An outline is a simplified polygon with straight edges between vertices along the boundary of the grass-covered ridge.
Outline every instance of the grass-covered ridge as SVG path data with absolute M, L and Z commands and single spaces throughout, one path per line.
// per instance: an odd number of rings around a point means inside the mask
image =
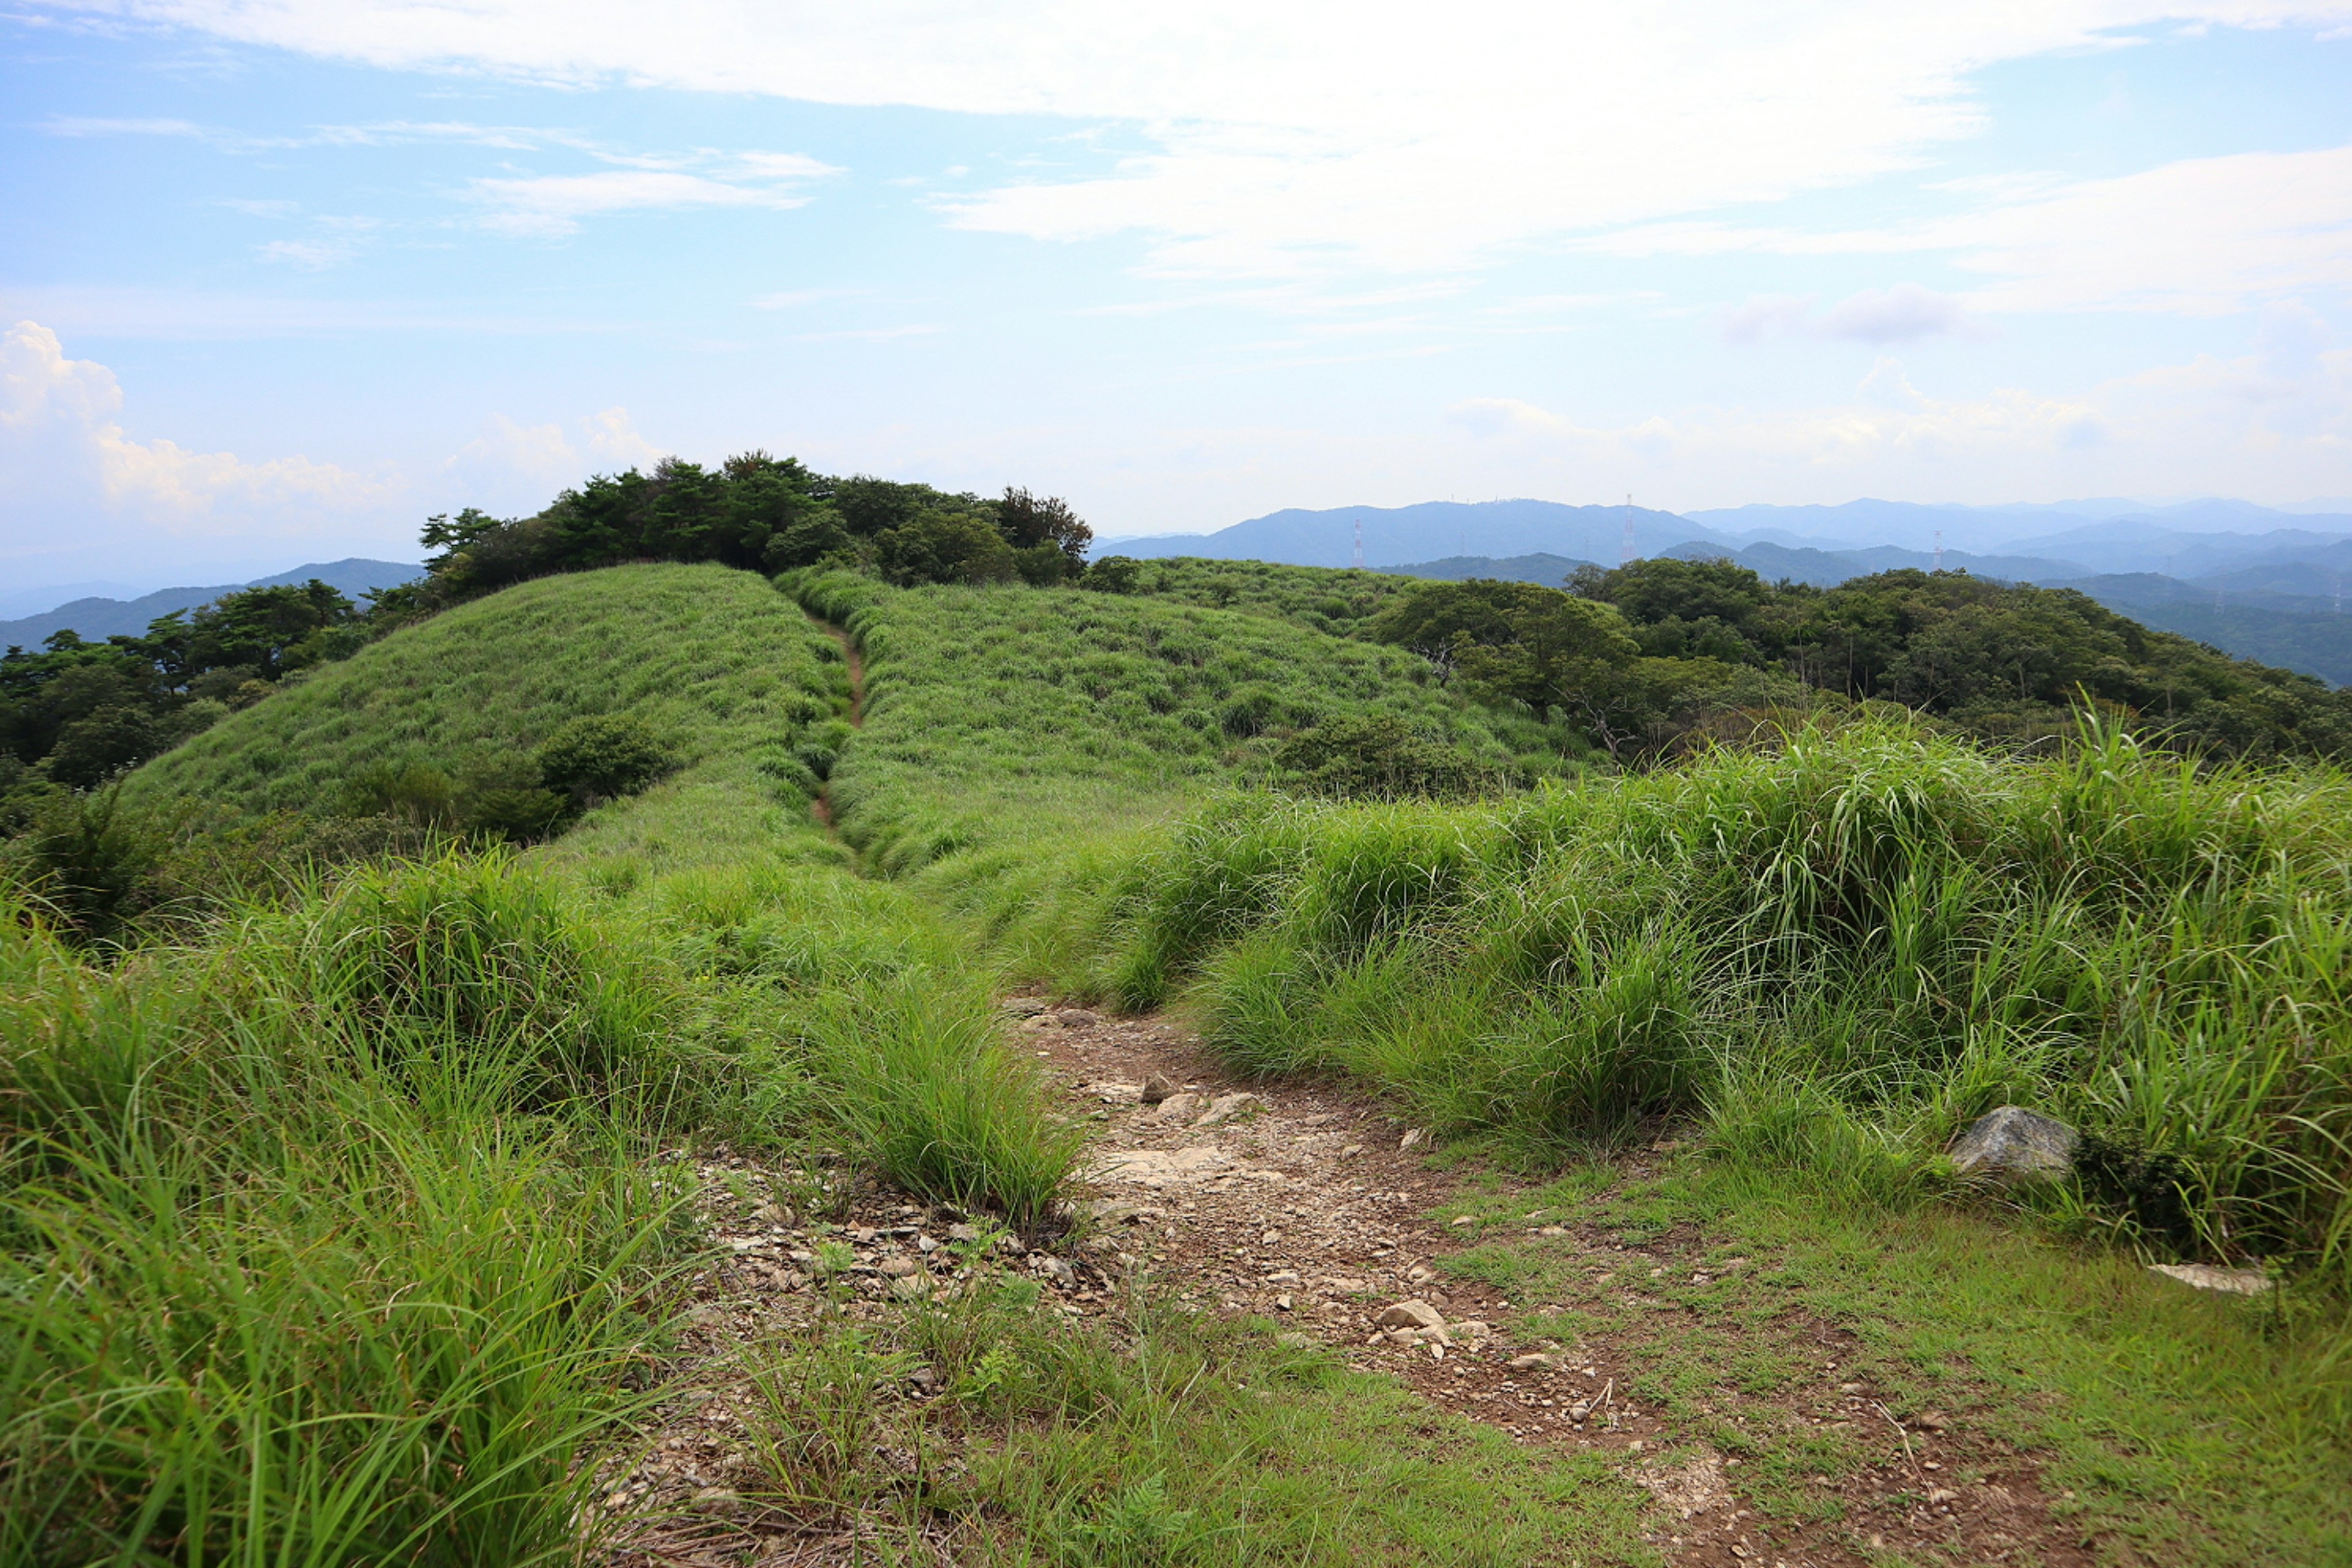
M 626 713 L 642 721 L 671 746 L 687 768 L 785 758 L 796 730 L 830 716 L 840 680 L 835 647 L 756 575 L 715 565 L 635 565 L 534 580 L 452 609 L 385 639 L 227 720 L 142 770 L 136 791 L 206 799 L 242 810 L 331 810 L 345 783 L 375 764 L 416 763 L 459 771 L 483 756 L 525 752 L 580 714 Z
M 1279 736 L 1332 720 L 1377 712 L 1396 717 L 1508 773 L 1519 765 L 1504 740 L 1508 720 L 1449 695 L 1414 656 L 1254 614 L 1086 592 L 944 586 L 893 590 L 845 573 L 787 578 L 787 590 L 857 637 L 866 658 L 866 725 L 833 772 L 834 794 L 845 834 L 886 868 L 904 870 L 982 842 L 1049 843 L 1163 816 L 1235 780 L 1267 775 Z
M 451 768 L 529 749 L 583 712 L 628 714 L 661 733 L 677 771 L 533 847 L 341 865 L 110 952 L 61 940 L 32 903 L 7 905 L 0 968 L 0 1561 L 561 1563 L 576 1551 L 593 1468 L 668 1374 L 677 1279 L 714 1238 L 677 1201 L 697 1177 L 681 1149 L 878 1184 L 1044 1240 L 1067 1217 L 1085 1122 L 1053 1113 L 994 1009 L 1007 980 L 1189 1013 L 1234 1067 L 1366 1085 L 1410 1121 L 1558 1176 L 1562 1202 L 1618 1179 L 1586 1152 L 1683 1137 L 1671 1165 L 1720 1175 L 1708 1224 L 1750 1225 L 1758 1189 L 1860 1219 L 1836 1267 L 1868 1273 L 1871 1225 L 1892 1210 L 1930 1233 L 1961 1203 L 2073 1284 L 1995 1293 L 1967 1327 L 1970 1353 L 1998 1352 L 2000 1315 L 2094 1295 L 2036 1226 L 1956 1184 L 1938 1151 L 1969 1115 L 2007 1100 L 2053 1110 L 2091 1132 L 2082 1184 L 2036 1202 L 2079 1243 L 2277 1266 L 2292 1289 L 2236 1318 L 2221 1394 L 2264 1376 L 2261 1334 L 2280 1336 L 2275 1418 L 2234 1428 L 2318 1466 L 2348 1429 L 2336 1376 L 2352 1215 L 2345 1197 L 2352 789 L 2333 768 L 2183 763 L 2101 728 L 2040 752 L 1983 750 L 1939 728 L 1828 722 L 1624 774 L 1569 777 L 1573 738 L 1519 710 L 1483 705 L 1420 656 L 1355 637 L 1398 593 L 1318 607 L 1308 595 L 1352 574 L 1276 572 L 1258 598 L 1181 563 L 1169 593 L 883 584 L 865 575 L 639 565 L 537 580 L 448 610 L 280 689 L 132 780 L 131 799 L 232 812 L 337 811 L 344 782 L 387 758 Z M 1140 1287 L 1078 1331 L 1026 1280 L 980 1277 L 953 1301 L 760 1340 L 777 1495 L 922 1530 L 951 1522 L 982 1560 L 1066 1563 L 1643 1561 L 1633 1494 L 1601 1458 L 1480 1441 L 1414 1393 L 1244 1324 L 1195 1324 Z M 1290 787 L 1286 732 L 1379 718 L 1494 767 L 1448 800 L 1348 801 Z M 1511 1300 L 1621 1300 L 1502 1250 L 1526 1211 L 1498 1198 L 1457 1266 L 1511 1282 Z M 2079 1470 L 2107 1500 L 2162 1483 L 2187 1417 L 2124 1459 L 2085 1436 Z M 950 1436 L 957 1464 L 793 1471 L 828 1420 L 863 1454 Z M 802 604 L 862 643 L 866 723 L 853 727 L 841 649 Z M 920 1363 L 943 1391 L 926 1405 L 876 1397 Z M 2144 1411 L 2202 1385 L 2172 1367 L 2134 1395 Z M 2045 1365 L 2099 1341 L 2097 1326 L 2034 1340 Z M 839 836 L 808 810 L 822 783 Z

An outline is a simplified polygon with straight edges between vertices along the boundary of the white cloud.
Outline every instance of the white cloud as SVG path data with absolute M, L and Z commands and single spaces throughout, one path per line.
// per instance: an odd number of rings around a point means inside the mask
M 201 137 L 205 132 L 193 122 L 175 119 L 148 118 L 106 118 L 54 116 L 41 123 L 40 129 L 52 135 L 76 138 L 109 135 L 157 135 L 179 137 Z
M 845 297 L 859 291 L 839 289 L 819 288 L 777 292 L 756 297 L 748 301 L 752 308 L 764 310 L 794 310 L 831 299 Z
M 984 113 L 1050 114 L 1135 126 L 1138 149 L 1108 171 L 1040 176 L 946 203 L 952 220 L 969 226 L 1062 239 L 1139 233 L 1163 271 L 1225 275 L 1311 274 L 1342 262 L 1444 268 L 1547 237 L 1660 220 L 1853 182 L 1913 165 L 1927 151 L 1979 126 L 1971 74 L 1999 61 L 2122 42 L 2116 29 L 2165 22 L 2248 26 L 2352 21 L 2352 0 L 1990 0 L 1964 6 L 1895 6 L 1862 0 L 1773 9 L 1726 0 L 1676 7 L 1505 0 L 1447 8 L 1322 0 L 1198 0 L 1180 7 L 1061 0 L 1013 8 L 896 0 L 849 7 L 757 0 L 699 0 L 666 9 L 658 23 L 618 0 L 47 0 L 47 9 L 101 11 L 314 54 L 392 67 L 478 69 L 565 82 L 604 81 Z
M 785 186 L 740 184 L 676 171 L 612 170 L 589 174 L 478 178 L 470 184 L 473 196 L 495 208 L 483 221 L 487 226 L 516 235 L 564 235 L 575 232 L 583 216 L 635 210 L 661 210 L 694 207 L 761 207 L 782 209 L 804 205 L 808 198 Z
M 321 270 L 337 266 L 350 259 L 354 251 L 347 243 L 281 239 L 265 243 L 257 247 L 257 254 L 265 261 L 290 264 L 310 270 Z
M 1969 329 L 1969 311 L 1958 299 L 1911 283 L 1900 283 L 1885 289 L 1859 291 L 1815 316 L 1811 300 L 1786 295 L 1757 295 L 1723 316 L 1720 331 L 1728 342 L 1747 343 L 1780 333 L 1864 342 L 1878 346 L 1905 343 Z
M 230 452 L 191 450 L 167 438 L 134 439 L 120 422 L 123 395 L 110 370 L 94 362 L 68 358 L 55 331 L 26 320 L 0 333 L 0 490 L 9 500 L 0 518 L 0 557 L 17 570 L 79 560 L 147 574 L 170 560 L 220 552 L 239 554 L 257 543 L 281 541 L 280 548 L 310 548 L 339 539 L 356 521 L 375 521 L 401 487 L 389 474 L 365 475 L 296 455 L 249 462 Z
M 572 421 L 576 440 L 557 421 L 525 426 L 502 415 L 493 415 L 479 436 L 466 444 L 442 466 L 464 486 L 467 503 L 499 511 L 534 511 L 563 488 L 578 483 L 593 472 L 650 468 L 665 455 L 637 432 L 628 410 L 616 406 Z
M 794 342 L 884 342 L 911 337 L 930 335 L 943 331 L 939 325 L 916 323 L 867 329 L 847 329 L 796 334 Z
M 1988 311 L 2125 310 L 2216 315 L 2300 290 L 2352 287 L 2352 145 L 2288 153 L 2262 153 L 2180 161 L 2112 180 L 2033 184 L 2032 194 L 1958 216 L 1885 230 L 1806 232 L 1694 222 L 1638 226 L 1592 242 L 1593 247 L 1622 255 L 1767 253 L 1806 256 L 1947 251 L 1960 268 L 1998 277 L 1962 298 L 1967 307 Z

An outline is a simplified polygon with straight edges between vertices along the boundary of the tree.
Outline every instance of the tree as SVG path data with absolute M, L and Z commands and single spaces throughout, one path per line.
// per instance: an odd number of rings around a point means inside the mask
M 971 513 L 927 508 L 901 525 L 884 531 L 874 542 L 876 565 L 888 581 L 903 585 L 934 583 L 1011 582 L 1019 574 L 1016 553 L 989 520 Z
M 305 584 L 257 587 L 229 594 L 197 610 L 187 625 L 183 658 L 188 669 L 206 669 L 235 665 L 251 667 L 261 679 L 275 680 L 323 657 L 326 629 L 352 621 L 358 612 L 351 600 L 327 584 L 314 578 Z
M 1009 487 L 997 505 L 998 528 L 1016 552 L 1043 551 L 1050 547 L 1064 558 L 1059 578 L 1074 575 L 1084 568 L 1086 553 L 1094 534 L 1063 499 L 1037 496 L 1024 489 Z
M 1427 733 L 1390 714 L 1329 719 L 1294 734 L 1276 751 L 1276 761 L 1310 790 L 1353 798 L 1449 797 L 1475 792 L 1486 775 L 1477 760 L 1441 737 Z
M 1410 647 L 1492 696 L 1511 699 L 1539 708 L 1574 702 L 1587 689 L 1604 684 L 1639 655 L 1638 646 L 1614 607 L 1537 584 L 1475 579 L 1459 583 L 1433 583 L 1402 597 L 1375 618 L 1374 637 Z

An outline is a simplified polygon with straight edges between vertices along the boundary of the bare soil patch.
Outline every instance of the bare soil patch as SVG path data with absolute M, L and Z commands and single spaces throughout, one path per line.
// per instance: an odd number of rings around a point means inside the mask
M 1505 1430 L 1517 1442 L 1607 1450 L 1656 1500 L 1654 1542 L 1673 1563 L 1862 1566 L 1896 1555 L 1977 1563 L 2090 1564 L 2088 1544 L 2053 1516 L 2033 1458 L 1975 1429 L 1965 1410 L 1894 1411 L 1882 1390 L 1836 1371 L 1854 1357 L 1854 1337 L 1832 1323 L 1785 1312 L 1772 1332 L 1818 1353 L 1823 1381 L 1762 1402 L 1745 1390 L 1736 1397 L 1743 1431 L 1762 1446 L 1817 1430 L 1838 1433 L 1863 1462 L 1807 1479 L 1807 1519 L 1766 1519 L 1742 1483 L 1743 1460 L 1714 1445 L 1710 1412 L 1681 1416 L 1631 1393 L 1646 1359 L 1643 1342 L 1591 1331 L 1557 1302 L 1519 1300 L 1445 1269 L 1465 1234 L 1431 1215 L 1465 1190 L 1459 1177 L 1429 1167 L 1418 1135 L 1344 1088 L 1234 1082 L 1174 1024 L 1045 1011 L 1020 1025 L 1075 1105 L 1100 1124 L 1090 1173 L 1099 1245 L 1142 1268 L 1157 1288 L 1204 1310 L 1260 1314 L 1343 1352 L 1357 1367 L 1393 1373 L 1442 1407 Z M 1567 1212 L 1530 1214 L 1526 1232 L 1646 1316 L 1688 1310 L 1649 1295 L 1643 1287 L 1664 1276 L 1718 1278 L 1756 1260 L 1707 1261 L 1705 1239 L 1687 1227 L 1636 1244 Z M 1391 1307 L 1425 1301 L 1446 1326 L 1442 1334 L 1382 1324 Z M 1155 1074 L 1200 1101 L 1171 1117 L 1140 1099 Z M 1654 1173 L 1638 1157 L 1623 1163 L 1623 1178 Z M 1717 1335 L 1754 1331 L 1729 1321 L 1708 1326 Z

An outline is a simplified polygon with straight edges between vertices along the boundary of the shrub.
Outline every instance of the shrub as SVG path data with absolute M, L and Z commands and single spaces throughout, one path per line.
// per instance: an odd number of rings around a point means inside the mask
M 602 800 L 637 793 L 673 767 L 671 754 L 640 721 L 623 715 L 593 715 L 575 719 L 558 730 L 536 752 L 543 785 L 583 809 Z
M 458 785 L 445 771 L 422 763 L 384 762 L 374 763 L 347 782 L 338 799 L 339 814 L 350 817 L 387 817 L 417 826 L 447 827 L 457 820 Z
M 1374 714 L 1327 720 L 1289 738 L 1276 752 L 1276 762 L 1306 787 L 1318 793 L 1353 798 L 1444 797 L 1472 794 L 1488 775 L 1476 760 L 1457 747 L 1392 715 Z

